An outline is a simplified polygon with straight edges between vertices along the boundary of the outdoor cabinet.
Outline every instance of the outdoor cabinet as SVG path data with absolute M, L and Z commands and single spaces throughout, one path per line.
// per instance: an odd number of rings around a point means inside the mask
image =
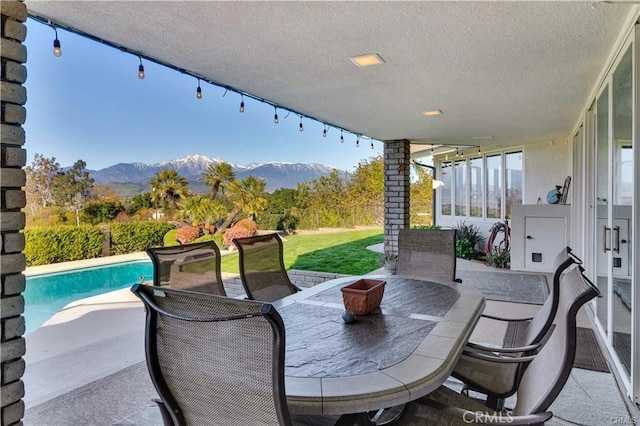
M 568 233 L 569 229 L 570 205 L 514 205 L 512 209 L 511 236 L 511 270 L 552 273 L 554 269 L 553 263 L 556 256 L 563 248 L 569 245 Z

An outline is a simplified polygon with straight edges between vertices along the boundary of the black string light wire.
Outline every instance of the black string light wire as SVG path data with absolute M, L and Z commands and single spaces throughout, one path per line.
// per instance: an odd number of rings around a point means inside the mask
M 325 122 L 315 117 L 299 113 L 280 106 L 268 100 L 242 91 L 236 88 L 217 82 L 185 69 L 152 57 L 145 55 L 141 52 L 132 50 L 127 47 L 83 32 L 74 28 L 54 23 L 48 18 L 28 12 L 28 18 L 54 29 L 55 37 L 53 44 L 55 56 L 62 56 L 61 44 L 58 38 L 57 29 L 62 29 L 98 43 L 117 49 L 125 53 L 139 57 L 138 76 L 139 79 L 145 79 L 145 72 L 143 63 L 143 59 L 198 79 L 198 85 L 196 91 L 196 98 L 201 100 L 202 96 L 201 81 L 220 88 L 225 89 L 225 93 L 231 91 L 241 95 L 241 100 L 239 111 L 243 114 L 245 107 L 244 96 L 272 106 L 275 108 L 274 121 L 275 125 L 279 123 L 278 112 L 278 108 L 283 109 L 287 112 L 286 116 L 292 112 L 300 116 L 300 121 L 299 130 L 303 132 L 302 118 L 314 120 L 324 125 L 323 134 L 325 138 L 330 127 L 341 130 L 340 142 L 344 144 L 344 131 L 358 136 L 362 136 L 351 131 L 330 123 Z

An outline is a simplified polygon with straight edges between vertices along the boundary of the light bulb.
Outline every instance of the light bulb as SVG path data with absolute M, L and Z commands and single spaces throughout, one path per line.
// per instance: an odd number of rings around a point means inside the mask
M 359 137 L 358 135 L 356 142 L 356 147 L 359 147 Z
M 139 79 L 143 79 L 145 78 L 145 74 L 144 67 L 141 63 L 141 65 L 139 65 L 139 69 L 138 76 Z
M 245 111 L 245 105 L 243 99 L 240 104 L 239 112 L 242 113 Z
M 323 135 L 322 136 L 326 138 L 327 134 L 327 128 L 325 127 L 323 131 Z
M 343 143 L 344 143 L 343 131 L 341 130 L 340 142 Z
M 277 124 L 279 123 L 278 115 L 277 113 L 277 109 L 275 109 L 276 113 L 275 111 L 274 118 L 274 123 Z
M 371 145 L 371 149 L 373 150 L 374 149 L 374 145 L 372 140 Z
M 203 96 L 202 91 L 200 84 L 200 80 L 198 78 L 198 84 L 196 92 L 196 98 L 198 99 L 202 99 Z
M 55 39 L 53 42 L 53 53 L 56 57 L 60 57 L 62 54 L 60 41 L 58 40 L 57 35 Z
M 302 121 L 301 119 L 299 126 L 299 131 L 302 132 L 304 131 L 302 130 L 304 130 Z

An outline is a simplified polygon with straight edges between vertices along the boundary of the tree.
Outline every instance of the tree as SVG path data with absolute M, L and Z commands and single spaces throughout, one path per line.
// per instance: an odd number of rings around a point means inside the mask
M 219 201 L 210 199 L 204 195 L 198 195 L 187 198 L 179 204 L 180 210 L 179 215 L 180 219 L 188 222 L 192 224 L 201 224 L 205 226 L 215 224 L 218 220 L 226 215 L 227 210 Z
M 243 180 L 229 185 L 229 194 L 234 203 L 234 209 L 215 233 L 220 234 L 233 222 L 240 212 L 244 212 L 251 216 L 256 215 L 264 211 L 267 205 L 267 200 L 264 193 L 266 183 L 263 179 L 250 175 Z
M 206 184 L 212 186 L 210 197 L 213 201 L 215 199 L 219 190 L 222 190 L 223 194 L 225 189 L 236 180 L 236 177 L 231 164 L 224 162 L 214 164 L 209 164 L 207 168 L 203 173 L 201 179 Z
M 127 209 L 127 212 L 130 216 L 135 214 L 142 209 L 150 209 L 154 207 L 154 204 L 152 200 L 152 192 L 144 192 L 146 193 L 139 194 L 132 197 L 130 204 Z
M 83 205 L 90 194 L 94 184 L 94 179 L 90 177 L 89 173 L 86 169 L 86 163 L 82 160 L 77 160 L 71 168 L 64 172 L 59 172 L 54 179 L 54 185 L 52 189 L 53 199 L 57 205 L 70 207 L 74 210 L 76 219 L 76 225 L 79 226 L 80 222 L 79 213 Z
M 347 185 L 347 189 L 349 198 L 353 203 L 361 205 L 380 204 L 384 203 L 384 159 L 381 157 L 374 157 L 360 162 Z
M 89 202 L 83 209 L 81 215 L 82 221 L 94 225 L 102 223 L 107 223 L 113 221 L 119 214 L 125 210 L 124 206 L 118 201 L 100 200 Z
M 151 179 L 150 183 L 152 190 L 152 201 L 167 206 L 174 212 L 177 208 L 177 202 L 189 196 L 190 192 L 188 188 L 188 182 L 186 178 L 182 176 L 174 169 L 164 169 L 159 172 Z
M 33 216 L 40 208 L 45 207 L 52 201 L 52 190 L 54 179 L 60 171 L 60 166 L 54 157 L 49 158 L 45 157 L 41 154 L 36 153 L 33 161 L 31 165 L 25 168 L 26 176 L 26 185 L 25 189 L 27 200 L 27 205 Z
M 410 209 L 411 223 L 425 225 L 429 225 L 433 224 L 433 184 L 432 171 L 425 167 L 418 166 L 414 169 L 417 175 L 417 180 L 411 183 L 410 190 L 410 198 L 411 202 Z

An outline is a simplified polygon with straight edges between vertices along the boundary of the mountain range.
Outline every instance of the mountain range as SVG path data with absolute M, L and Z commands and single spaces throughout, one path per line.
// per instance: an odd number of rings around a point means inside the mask
M 174 169 L 181 175 L 187 178 L 190 190 L 195 193 L 206 193 L 211 189 L 200 180 L 202 174 L 209 165 L 225 162 L 221 159 L 208 157 L 200 154 L 196 154 L 185 157 L 153 164 L 147 164 L 139 162 L 129 163 L 120 163 L 98 170 L 89 170 L 90 176 L 94 179 L 96 184 L 108 184 L 120 195 L 126 197 L 149 191 L 149 180 L 160 171 L 164 169 Z M 279 188 L 294 188 L 300 183 L 328 175 L 334 168 L 330 166 L 313 163 L 254 163 L 247 165 L 238 165 L 231 163 L 236 179 L 241 180 L 250 175 L 264 179 L 266 183 L 266 191 L 271 192 Z

